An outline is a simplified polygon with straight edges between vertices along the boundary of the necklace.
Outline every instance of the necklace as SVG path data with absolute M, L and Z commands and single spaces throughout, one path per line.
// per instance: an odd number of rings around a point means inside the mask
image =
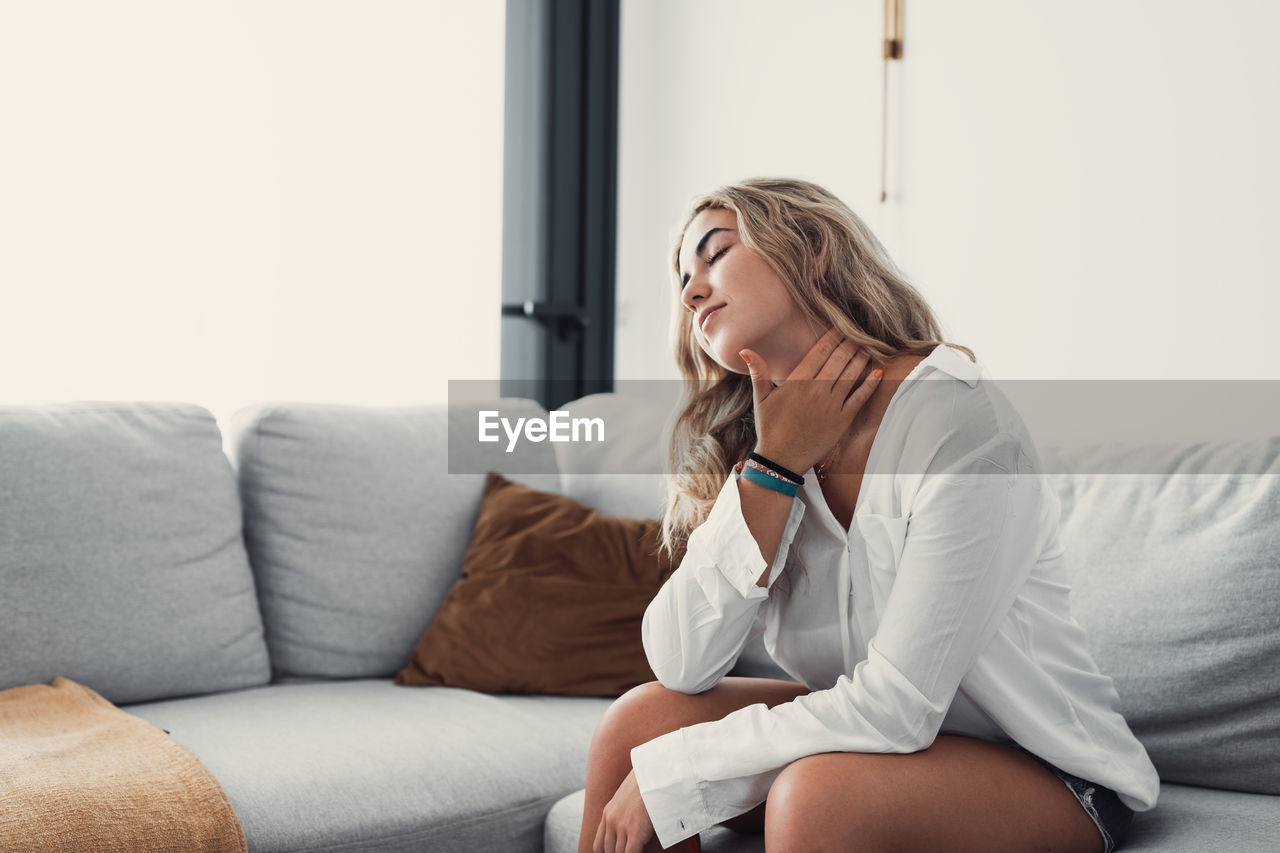
M 828 468 L 834 461 L 847 434 L 842 436 L 836 444 L 831 453 L 826 459 L 816 465 L 814 469 L 816 475 L 819 483 L 824 482 L 829 473 Z

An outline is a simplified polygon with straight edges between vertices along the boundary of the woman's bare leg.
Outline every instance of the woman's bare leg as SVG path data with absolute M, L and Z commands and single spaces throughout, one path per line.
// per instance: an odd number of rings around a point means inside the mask
M 1064 853 L 1100 853 L 1104 844 L 1098 830 L 1067 787 L 1039 763 L 1013 748 L 969 738 L 940 735 L 928 749 L 909 754 L 824 753 L 793 761 L 775 780 L 766 803 L 724 825 L 765 832 L 769 853 L 797 851 L 916 851 L 1060 851 Z M 630 748 L 686 725 L 720 718 L 741 707 L 762 702 L 772 707 L 809 692 L 801 684 L 770 679 L 725 678 L 713 689 L 693 696 L 670 691 L 654 681 L 626 693 L 609 708 L 594 734 L 588 759 L 586 798 L 578 853 L 589 853 L 603 809 L 630 770 Z M 659 851 L 655 840 L 645 851 Z
M 578 853 L 590 853 L 603 810 L 631 769 L 630 750 L 656 737 L 695 723 L 717 720 L 740 708 L 760 703 L 773 707 L 808 693 L 808 689 L 798 683 L 773 679 L 726 677 L 709 690 L 694 696 L 669 690 L 656 681 L 644 684 L 619 697 L 610 707 L 595 730 L 590 747 L 586 778 L 586 795 Z M 763 805 L 757 814 L 743 815 L 738 826 L 762 823 Z M 645 851 L 661 849 L 655 841 Z
M 910 754 L 821 753 L 794 761 L 775 779 L 766 802 L 765 847 L 771 853 L 857 850 L 861 853 L 946 850 L 950 853 L 1026 853 L 1033 850 L 1060 853 L 1102 853 L 1103 836 L 1068 788 L 1054 774 L 1028 756 L 1010 747 L 968 738 L 940 735 L 928 749 Z

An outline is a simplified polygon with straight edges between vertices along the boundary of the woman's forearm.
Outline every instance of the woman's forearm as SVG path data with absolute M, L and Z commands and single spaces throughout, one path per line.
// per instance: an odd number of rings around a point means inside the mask
M 795 499 L 746 479 L 739 479 L 737 484 L 742 515 L 758 546 L 765 563 L 764 573 L 755 581 L 757 586 L 766 588 L 774 559 L 780 546 L 784 531 Z

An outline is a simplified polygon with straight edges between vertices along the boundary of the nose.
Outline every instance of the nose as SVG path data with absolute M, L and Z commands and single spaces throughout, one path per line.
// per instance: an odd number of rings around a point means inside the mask
M 696 312 L 700 305 L 704 303 L 710 293 L 710 286 L 706 279 L 705 272 L 692 275 L 681 291 L 680 298 L 683 305 L 692 312 Z

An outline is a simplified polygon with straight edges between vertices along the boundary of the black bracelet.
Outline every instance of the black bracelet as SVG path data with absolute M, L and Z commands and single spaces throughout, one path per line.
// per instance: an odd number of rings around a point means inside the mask
M 768 467 L 799 485 L 803 485 L 805 481 L 803 477 L 785 468 L 753 451 L 748 454 L 748 458 Z

